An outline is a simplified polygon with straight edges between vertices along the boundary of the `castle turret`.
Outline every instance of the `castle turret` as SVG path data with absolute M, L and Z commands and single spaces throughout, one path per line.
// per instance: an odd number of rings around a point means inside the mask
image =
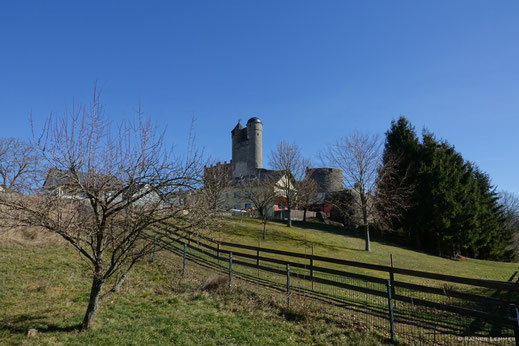
M 248 162 L 249 169 L 254 169 L 262 168 L 262 133 L 263 127 L 262 123 L 259 118 L 255 117 L 249 119 L 247 123 L 247 132 L 249 140 L 249 152 L 250 154 Z

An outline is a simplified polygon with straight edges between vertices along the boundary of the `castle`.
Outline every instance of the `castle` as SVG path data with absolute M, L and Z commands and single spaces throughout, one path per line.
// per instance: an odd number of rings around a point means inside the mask
M 224 204 L 227 209 L 251 209 L 251 203 L 241 193 L 241 184 L 245 181 L 256 179 L 260 182 L 268 180 L 281 180 L 281 172 L 263 168 L 263 152 L 262 148 L 263 130 L 263 125 L 260 119 L 252 116 L 247 122 L 245 128 L 240 122 L 231 130 L 232 144 L 232 160 L 228 163 L 218 163 L 205 168 L 204 175 L 216 177 L 225 180 Z M 326 212 L 329 216 L 331 206 L 326 201 L 329 194 L 344 190 L 343 183 L 342 170 L 333 168 L 308 168 L 306 172 L 307 176 L 316 182 L 318 191 L 314 210 Z M 275 204 L 271 213 L 285 209 Z

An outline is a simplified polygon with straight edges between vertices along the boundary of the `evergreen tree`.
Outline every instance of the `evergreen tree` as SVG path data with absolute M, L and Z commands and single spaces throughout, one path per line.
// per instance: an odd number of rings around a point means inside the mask
M 416 198 L 420 202 L 417 206 L 417 217 L 414 225 L 418 230 L 419 237 L 425 249 L 442 255 L 448 253 L 452 253 L 452 246 L 457 242 L 457 233 L 460 227 L 459 216 L 462 210 L 462 204 L 460 200 L 464 193 L 462 184 L 463 172 L 463 159 L 447 142 L 438 142 L 431 133 L 424 133 L 419 158 L 419 166 L 417 178 L 418 185 Z
M 377 190 L 380 195 L 388 196 L 399 194 L 398 190 L 405 191 L 406 203 L 402 203 L 406 208 L 400 208 L 394 212 L 383 210 L 379 211 L 387 218 L 386 222 L 391 228 L 396 230 L 401 229 L 405 231 L 409 239 L 417 239 L 417 235 L 413 232 L 415 229 L 412 225 L 414 220 L 413 216 L 415 213 L 414 207 L 416 204 L 413 191 L 416 184 L 417 167 L 419 147 L 419 141 L 414 128 L 405 117 L 400 117 L 397 121 L 393 120 L 391 124 L 391 128 L 385 133 L 386 137 L 383 156 L 383 167 L 391 166 L 390 170 L 391 174 L 382 174 L 378 182 Z M 394 205 L 384 205 L 379 203 L 378 207 L 382 209 L 395 207 Z M 392 200 L 388 202 L 392 204 Z
M 406 119 L 402 117 L 397 122 L 393 121 L 390 129 L 386 134 L 384 157 L 384 165 L 397 158 L 397 171 L 401 178 L 405 177 L 407 183 L 414 186 L 412 197 L 412 207 L 404 211 L 401 218 L 393 221 L 391 225 L 394 229 L 402 228 L 407 236 L 410 243 L 424 250 L 441 255 L 455 256 L 460 255 L 488 259 L 511 259 L 511 253 L 507 248 L 511 238 L 510 232 L 506 230 L 504 214 L 497 194 L 490 182 L 490 178 L 473 164 L 464 160 L 454 147 L 445 141 L 437 140 L 432 133 L 424 131 L 420 143 L 414 129 Z M 387 187 L 382 178 L 378 188 L 383 189 Z

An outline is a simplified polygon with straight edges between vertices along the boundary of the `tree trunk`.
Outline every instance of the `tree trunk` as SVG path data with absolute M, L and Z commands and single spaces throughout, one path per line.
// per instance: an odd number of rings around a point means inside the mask
M 303 221 L 304 222 L 306 222 L 307 208 L 304 208 Z
M 266 215 L 264 215 L 263 220 L 263 237 L 264 241 L 266 237 L 266 225 L 267 221 L 266 219 Z
M 292 208 L 288 207 L 288 212 L 287 227 L 291 227 L 292 226 L 291 213 L 291 209 Z
M 94 277 L 91 289 L 89 303 L 83 321 L 81 325 L 81 331 L 86 330 L 90 328 L 93 324 L 95 318 L 97 314 L 99 303 L 100 294 L 104 284 L 104 281 L 94 276 Z
M 367 222 L 365 225 L 366 232 L 365 245 L 365 251 L 371 251 L 370 242 L 369 228 L 369 224 Z

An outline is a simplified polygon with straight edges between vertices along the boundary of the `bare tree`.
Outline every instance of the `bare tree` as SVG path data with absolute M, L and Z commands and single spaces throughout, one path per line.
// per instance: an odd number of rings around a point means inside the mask
M 266 239 L 266 229 L 268 214 L 268 210 L 272 207 L 277 194 L 276 187 L 276 180 L 272 177 L 268 177 L 262 180 L 257 177 L 252 179 L 249 179 L 242 184 L 242 191 L 246 199 L 248 199 L 254 206 L 262 219 L 263 225 L 263 239 Z
M 511 243 L 509 249 L 513 250 L 515 254 L 517 260 L 519 257 L 519 197 L 516 195 L 507 191 L 501 191 L 499 194 L 499 203 L 501 206 L 503 212 L 504 222 L 504 226 L 507 231 L 511 237 Z
M 282 141 L 277 145 L 276 150 L 272 150 L 270 156 L 270 164 L 273 169 L 277 170 L 282 174 L 280 182 L 278 184 L 278 188 L 281 192 L 283 204 L 288 208 L 288 215 L 287 226 L 292 227 L 291 212 L 292 208 L 296 206 L 297 202 L 297 190 L 295 182 L 303 179 L 308 165 L 309 161 L 302 156 L 300 148 L 294 143 L 289 143 Z
M 231 168 L 230 164 L 224 164 L 218 163 L 214 165 L 204 167 L 203 186 L 203 191 L 207 199 L 208 207 L 216 211 L 219 211 L 223 209 L 225 199 L 223 194 L 225 189 L 230 186 L 232 177 L 231 174 Z
M 371 251 L 369 228 L 369 223 L 373 220 L 375 212 L 375 205 L 374 200 L 378 171 L 381 166 L 381 143 L 379 137 L 375 135 L 368 135 L 357 132 L 353 132 L 351 135 L 344 137 L 329 145 L 321 154 L 321 158 L 324 162 L 342 169 L 345 186 L 350 189 L 352 196 L 351 200 L 359 214 L 361 222 L 365 229 L 365 251 Z
M 343 224 L 345 231 L 357 227 L 359 224 L 358 209 L 353 199 L 353 195 L 350 190 L 346 189 L 342 191 L 337 191 L 331 194 L 330 195 L 328 201 L 332 206 L 331 211 L 331 218 L 336 221 L 340 222 Z
M 378 171 L 378 175 L 376 184 L 375 199 L 376 206 L 375 215 L 376 222 L 380 228 L 392 228 L 395 222 L 400 222 L 406 210 L 413 206 L 413 194 L 415 190 L 415 184 L 411 182 L 410 173 L 410 166 L 399 172 L 400 158 L 392 155 L 386 157 L 383 164 Z
M 99 92 L 95 89 L 92 102 L 88 107 L 76 106 L 62 117 L 49 117 L 36 144 L 50 169 L 44 189 L 34 190 L 31 196 L 4 194 L 0 195 L 0 204 L 4 209 L 2 216 L 12 225 L 36 226 L 57 233 L 79 252 L 92 271 L 92 282 L 88 306 L 81 327 L 84 331 L 92 326 L 100 304 L 120 288 L 137 261 L 150 253 L 153 242 L 149 240 L 150 226 L 161 222 L 168 221 L 179 228 L 188 227 L 196 221 L 197 206 L 193 203 L 178 203 L 178 196 L 197 187 L 200 180 L 200 157 L 193 149 L 184 157 L 176 157 L 164 147 L 163 136 L 148 120 L 144 120 L 139 106 L 138 120 L 132 123 L 123 123 L 116 131 L 108 122 L 99 99 Z
M 28 186 L 33 186 L 35 181 L 30 180 L 34 178 L 36 170 L 38 169 L 38 156 L 36 151 L 31 144 L 15 138 L 4 138 L 0 140 L 0 185 L 3 189 L 18 192 L 22 192 Z
M 303 180 L 296 182 L 297 196 L 297 203 L 298 207 L 302 208 L 304 212 L 303 215 L 303 221 L 306 222 L 308 208 L 315 204 L 318 200 L 318 186 L 316 182 L 307 175 Z

